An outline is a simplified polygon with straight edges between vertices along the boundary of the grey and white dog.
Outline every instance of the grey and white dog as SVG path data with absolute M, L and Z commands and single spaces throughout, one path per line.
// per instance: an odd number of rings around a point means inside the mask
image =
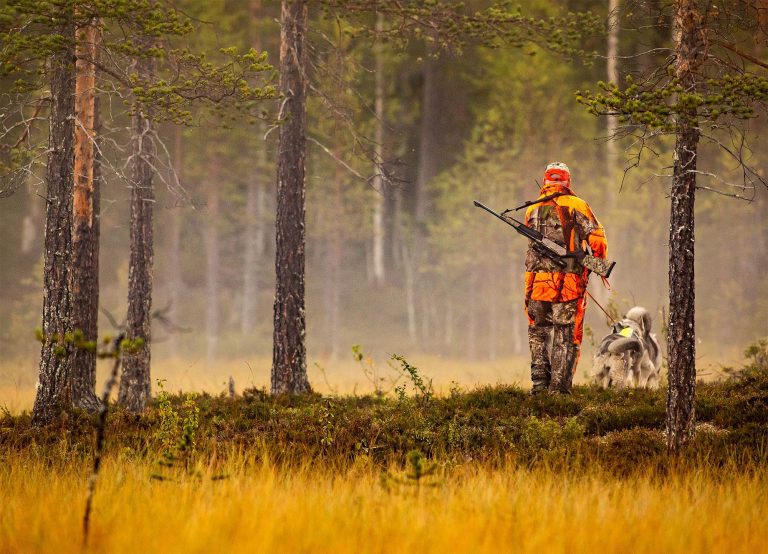
M 593 361 L 592 377 L 597 384 L 604 388 L 608 387 L 623 388 L 628 386 L 656 388 L 659 384 L 660 372 L 662 365 L 662 353 L 655 335 L 651 333 L 652 319 L 648 311 L 641 307 L 634 307 L 628 311 L 624 318 L 615 325 L 613 332 L 602 339 Z

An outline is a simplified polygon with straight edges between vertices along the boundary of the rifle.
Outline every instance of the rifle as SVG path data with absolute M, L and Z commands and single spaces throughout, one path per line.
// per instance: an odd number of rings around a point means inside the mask
M 519 233 L 529 239 L 534 250 L 553 261 L 559 267 L 564 269 L 567 265 L 567 259 L 575 259 L 582 266 L 603 277 L 608 278 L 615 265 L 614 261 L 593 256 L 580 249 L 576 251 L 570 252 L 563 246 L 546 237 L 539 232 L 512 217 L 502 213 L 497 213 L 475 199 L 474 205 L 485 210 L 514 228 Z

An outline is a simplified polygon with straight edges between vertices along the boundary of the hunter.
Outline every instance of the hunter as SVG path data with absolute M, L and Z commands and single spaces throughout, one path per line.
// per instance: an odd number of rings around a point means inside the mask
M 579 357 L 586 303 L 586 293 L 589 271 L 575 259 L 569 259 L 563 269 L 529 245 L 525 263 L 525 307 L 529 322 L 529 343 L 531 354 L 532 395 L 545 391 L 569 394 Z M 586 251 L 588 246 L 594 257 L 607 258 L 607 243 L 604 230 L 587 203 L 575 195 L 572 189 L 570 169 L 563 163 L 555 162 L 546 167 L 539 198 L 544 200 L 530 206 L 526 212 L 524 223 L 571 251 Z M 548 348 L 551 339 L 552 347 Z

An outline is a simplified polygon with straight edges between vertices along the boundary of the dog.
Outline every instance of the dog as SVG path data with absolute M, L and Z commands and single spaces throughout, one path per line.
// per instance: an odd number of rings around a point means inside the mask
M 656 337 L 652 332 L 652 319 L 650 313 L 644 308 L 638 306 L 629 310 L 621 321 L 615 324 L 612 333 L 603 338 L 594 357 L 592 373 L 594 382 L 604 388 L 614 387 L 619 389 L 630 386 L 655 388 L 659 386 L 660 372 L 662 365 L 662 352 Z

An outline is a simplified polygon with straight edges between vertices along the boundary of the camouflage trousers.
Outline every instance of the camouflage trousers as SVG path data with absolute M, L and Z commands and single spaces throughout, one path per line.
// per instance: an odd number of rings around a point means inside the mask
M 529 320 L 529 345 L 531 353 L 531 376 L 534 393 L 547 390 L 551 392 L 570 393 L 572 386 L 572 381 L 581 346 L 575 338 L 580 335 L 575 328 L 582 322 L 584 304 L 583 298 L 566 302 L 551 302 L 528 299 L 525 304 Z

